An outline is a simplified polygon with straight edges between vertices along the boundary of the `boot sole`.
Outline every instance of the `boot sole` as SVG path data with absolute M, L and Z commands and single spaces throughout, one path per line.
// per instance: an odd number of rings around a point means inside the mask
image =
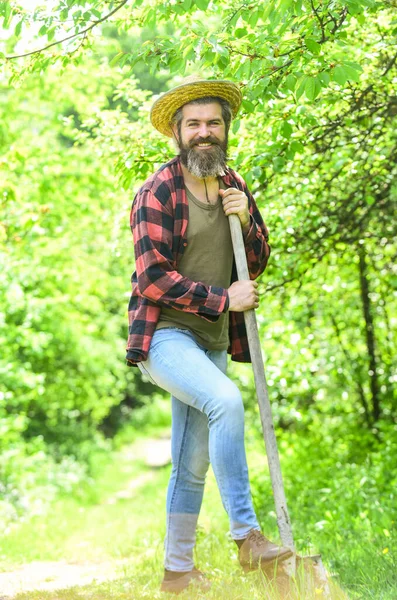
M 174 584 L 179 580 L 172 581 L 168 586 L 167 583 L 169 582 L 162 582 L 159 591 L 172 594 L 179 594 L 190 587 L 198 589 L 203 592 L 207 592 L 211 588 L 211 584 L 208 579 L 192 578 L 187 582 L 182 582 L 178 585 Z

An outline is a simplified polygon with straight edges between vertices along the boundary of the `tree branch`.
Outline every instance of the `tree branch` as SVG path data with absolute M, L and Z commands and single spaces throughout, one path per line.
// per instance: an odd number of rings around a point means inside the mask
M 354 379 L 359 397 L 365 413 L 366 420 L 368 427 L 372 427 L 372 421 L 370 412 L 367 400 L 365 394 L 364 389 L 361 382 L 360 374 L 355 372 L 357 370 L 353 368 L 354 362 L 348 351 L 343 343 L 339 325 L 335 318 L 333 314 L 330 315 L 332 321 L 337 339 L 340 345 L 342 351 L 346 359 L 348 365 L 352 367 Z
M 241 10 L 247 6 L 247 3 L 243 3 L 242 5 L 237 8 L 228 20 L 225 25 L 223 29 L 223 31 L 226 31 L 229 25 L 233 19 Z
M 321 43 L 320 44 L 326 40 L 325 29 L 324 24 L 324 20 L 319 16 L 318 11 L 318 7 L 317 9 L 315 8 L 313 0 L 310 0 L 312 9 L 319 23 L 322 33 L 322 38 L 319 43 Z
M 369 362 L 370 385 L 372 396 L 372 414 L 374 422 L 378 421 L 381 414 L 380 394 L 377 369 L 376 343 L 374 321 L 370 298 L 370 292 L 369 281 L 367 273 L 366 253 L 363 246 L 359 246 L 358 250 L 359 258 L 359 274 L 363 313 L 365 324 L 365 332 Z
M 13 59 L 20 58 L 40 53 L 56 45 L 62 44 L 64 42 L 79 36 L 84 35 L 85 39 L 87 37 L 87 33 L 100 23 L 105 21 L 119 10 L 130 0 L 121 0 L 123 1 L 110 12 L 102 18 L 95 21 L 88 27 L 86 29 L 57 41 L 53 42 L 42 48 L 24 54 L 7 56 L 5 58 L 9 60 Z

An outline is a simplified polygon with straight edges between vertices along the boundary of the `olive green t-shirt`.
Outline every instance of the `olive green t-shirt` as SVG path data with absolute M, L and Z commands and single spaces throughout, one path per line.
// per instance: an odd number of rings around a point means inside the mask
M 233 259 L 233 251 L 228 220 L 224 213 L 220 195 L 216 204 L 210 204 L 201 202 L 186 188 L 189 210 L 189 217 L 187 231 L 187 245 L 178 266 L 178 272 L 193 281 L 215 286 L 226 288 L 230 287 Z M 200 345 L 210 350 L 223 350 L 229 347 L 229 312 L 222 313 L 216 322 L 210 322 L 196 315 L 171 308 L 162 307 L 157 329 L 172 327 L 176 327 L 190 330 Z M 224 188 L 222 180 L 219 185 Z

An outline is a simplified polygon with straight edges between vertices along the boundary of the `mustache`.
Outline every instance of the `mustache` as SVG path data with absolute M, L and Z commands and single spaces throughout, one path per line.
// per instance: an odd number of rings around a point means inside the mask
M 219 141 L 215 138 L 211 137 L 203 138 L 199 137 L 201 138 L 196 138 L 195 140 L 191 140 L 188 144 L 189 148 L 193 148 L 196 145 L 202 143 L 211 143 L 215 145 L 220 145 Z

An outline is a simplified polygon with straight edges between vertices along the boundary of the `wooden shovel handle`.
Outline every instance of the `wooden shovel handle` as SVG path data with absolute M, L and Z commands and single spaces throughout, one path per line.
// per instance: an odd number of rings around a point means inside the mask
M 271 480 L 274 496 L 278 527 L 282 544 L 294 550 L 294 544 L 291 524 L 288 512 L 282 477 L 279 457 L 266 381 L 261 347 L 256 319 L 255 310 L 251 309 L 244 312 L 244 316 L 255 382 L 265 444 Z M 237 215 L 229 215 L 229 222 L 236 266 L 239 280 L 250 280 L 242 231 L 240 221 Z

